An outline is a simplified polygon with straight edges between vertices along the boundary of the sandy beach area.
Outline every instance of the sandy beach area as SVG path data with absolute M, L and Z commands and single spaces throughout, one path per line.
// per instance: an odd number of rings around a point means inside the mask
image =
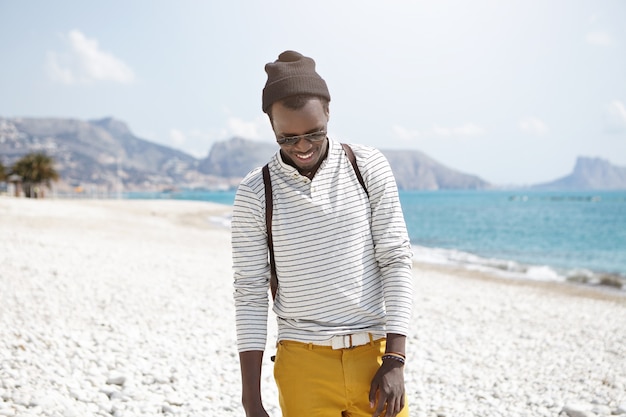
M 164 200 L 34 200 L 0 197 L 0 416 L 244 416 L 240 403 L 240 377 L 235 338 L 229 230 L 216 220 L 230 213 L 231 207 L 204 202 Z M 406 381 L 411 415 L 433 417 L 482 416 L 566 416 L 572 417 L 626 415 L 626 296 L 571 284 L 512 281 L 490 277 L 479 273 L 415 264 L 415 305 L 407 352 Z M 271 416 L 281 416 L 269 358 L 273 351 L 275 320 L 270 316 L 270 333 L 263 372 L 264 403 Z

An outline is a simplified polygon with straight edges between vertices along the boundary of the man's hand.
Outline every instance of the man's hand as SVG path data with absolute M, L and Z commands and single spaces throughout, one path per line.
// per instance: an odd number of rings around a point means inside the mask
M 404 367 L 402 363 L 394 360 L 385 360 L 375 375 L 372 381 L 369 396 L 370 404 L 371 408 L 376 407 L 372 417 L 377 417 L 381 416 L 386 407 L 386 412 L 383 417 L 394 417 L 403 409 L 405 402 Z

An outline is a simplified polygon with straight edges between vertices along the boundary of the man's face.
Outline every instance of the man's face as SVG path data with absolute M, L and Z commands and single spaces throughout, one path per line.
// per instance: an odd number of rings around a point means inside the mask
M 318 99 L 311 99 L 301 108 L 297 110 L 293 110 L 286 107 L 280 102 L 274 103 L 271 109 L 273 129 L 277 138 L 282 138 L 303 135 L 322 131 L 326 131 L 329 118 L 329 114 Z M 284 144 L 280 146 L 283 154 L 289 158 L 301 171 L 311 171 L 325 155 L 328 145 L 328 139 L 324 138 L 324 140 L 317 142 L 310 141 L 306 139 L 300 139 L 296 144 L 292 145 Z

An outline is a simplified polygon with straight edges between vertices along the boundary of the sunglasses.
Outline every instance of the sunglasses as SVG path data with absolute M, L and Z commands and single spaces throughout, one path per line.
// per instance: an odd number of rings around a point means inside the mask
M 301 139 L 305 139 L 311 142 L 319 142 L 325 139 L 327 134 L 326 130 L 323 130 L 311 133 L 302 135 L 293 136 L 277 138 L 276 140 L 279 145 L 292 146 L 296 145 Z

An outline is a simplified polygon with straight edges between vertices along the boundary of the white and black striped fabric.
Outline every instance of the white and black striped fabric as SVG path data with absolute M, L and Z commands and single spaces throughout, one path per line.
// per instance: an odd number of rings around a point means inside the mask
M 300 175 L 295 168 L 283 162 L 278 151 L 269 163 L 272 184 L 273 208 L 272 228 L 279 289 L 273 307 L 278 319 L 278 340 L 293 340 L 308 343 L 320 342 L 336 335 L 366 331 L 383 336 L 387 333 L 407 334 L 412 307 L 411 249 L 393 175 L 386 159 L 377 149 L 351 144 L 370 199 L 359 183 L 353 168 L 339 143 L 329 139 L 329 153 L 312 180 Z M 239 351 L 264 350 L 267 338 L 268 294 L 270 273 L 266 235 L 264 185 L 260 167 L 247 175 L 238 188 L 234 204 L 232 222 L 232 239 L 237 337 Z

